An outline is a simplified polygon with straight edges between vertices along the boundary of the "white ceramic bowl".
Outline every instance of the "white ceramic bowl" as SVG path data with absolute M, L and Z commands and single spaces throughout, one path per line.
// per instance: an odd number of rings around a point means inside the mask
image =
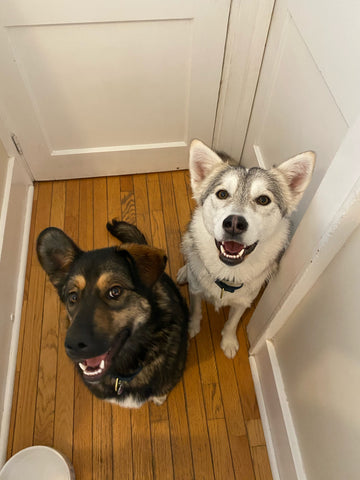
M 72 465 L 66 458 L 55 449 L 45 446 L 33 446 L 21 450 L 8 460 L 0 472 L 0 480 L 16 480 L 20 479 L 33 480 L 75 480 L 75 474 Z

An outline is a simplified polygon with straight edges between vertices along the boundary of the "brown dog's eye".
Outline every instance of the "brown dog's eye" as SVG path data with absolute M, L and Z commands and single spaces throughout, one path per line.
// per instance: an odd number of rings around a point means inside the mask
M 256 203 L 262 206 L 263 206 L 267 205 L 271 203 L 271 199 L 267 196 L 266 195 L 262 195 L 257 198 L 256 199 Z
M 226 190 L 219 190 L 216 194 L 217 198 L 222 199 L 220 200 L 224 200 L 228 198 L 229 194 Z
M 70 304 L 74 304 L 77 303 L 78 299 L 78 296 L 76 292 L 70 292 L 68 296 L 68 300 Z
M 113 286 L 108 292 L 107 294 L 109 298 L 113 299 L 117 299 L 120 296 L 121 292 L 121 288 L 118 286 Z

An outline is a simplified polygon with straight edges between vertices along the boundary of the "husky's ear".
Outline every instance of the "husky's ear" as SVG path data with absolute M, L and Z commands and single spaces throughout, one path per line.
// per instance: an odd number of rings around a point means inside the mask
M 277 168 L 284 176 L 292 196 L 292 205 L 294 209 L 301 199 L 305 190 L 310 182 L 314 168 L 316 155 L 311 151 L 307 151 L 289 159 L 278 166 Z
M 189 165 L 191 180 L 191 185 L 195 199 L 198 200 L 200 193 L 202 182 L 216 166 L 223 164 L 223 162 L 219 156 L 212 150 L 199 140 L 196 139 L 191 142 L 190 151 Z
M 160 249 L 146 245 L 140 244 L 124 244 L 118 247 L 119 250 L 126 250 L 132 258 L 135 264 L 137 273 L 141 281 L 146 287 L 151 288 L 161 276 L 166 266 L 167 258 L 164 251 Z
M 60 229 L 53 227 L 49 227 L 41 232 L 37 240 L 37 253 L 40 264 L 48 275 L 50 280 L 57 289 L 60 295 L 61 290 L 70 268 L 76 258 L 81 255 L 82 252 L 76 244 Z

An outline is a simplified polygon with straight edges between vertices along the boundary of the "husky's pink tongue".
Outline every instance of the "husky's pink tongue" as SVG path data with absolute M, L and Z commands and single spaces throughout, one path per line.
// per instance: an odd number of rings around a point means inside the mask
M 242 244 L 232 241 L 226 241 L 222 243 L 226 252 L 231 255 L 237 255 L 240 251 L 244 249 L 245 246 Z
M 95 368 L 99 366 L 102 360 L 105 360 L 107 353 L 104 354 L 99 356 L 86 359 L 83 363 L 88 367 Z

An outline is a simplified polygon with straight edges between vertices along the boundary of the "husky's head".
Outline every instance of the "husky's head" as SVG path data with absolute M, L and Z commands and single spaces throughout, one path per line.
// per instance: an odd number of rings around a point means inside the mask
M 257 248 L 265 244 L 266 240 L 273 236 L 280 223 L 294 211 L 300 200 L 311 178 L 315 160 L 315 154 L 309 151 L 298 155 L 269 170 L 258 168 L 247 169 L 243 167 L 231 165 L 228 157 L 224 159 L 198 140 L 193 140 L 190 149 L 190 166 L 191 184 L 195 200 L 201 208 L 205 227 L 214 239 L 219 252 L 219 257 L 222 262 L 230 266 L 238 265 Z

